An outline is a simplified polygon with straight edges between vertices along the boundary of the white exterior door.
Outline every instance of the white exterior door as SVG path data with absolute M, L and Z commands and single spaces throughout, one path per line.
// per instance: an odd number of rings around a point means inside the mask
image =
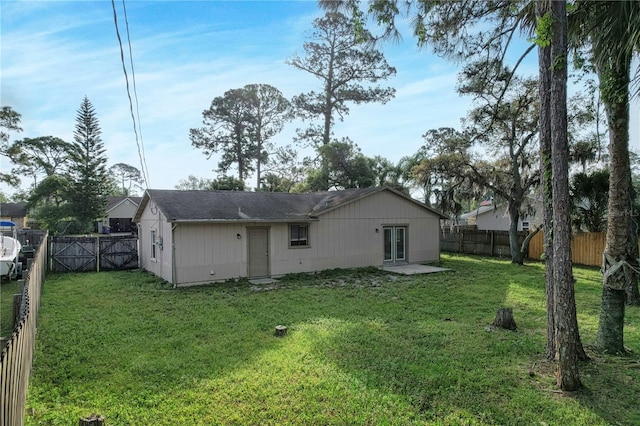
M 270 275 L 269 248 L 269 228 L 264 227 L 262 228 L 253 227 L 251 228 L 247 228 L 248 240 L 248 278 L 265 277 Z
M 389 226 L 383 227 L 384 239 L 384 263 L 392 263 L 405 262 L 407 261 L 406 248 L 406 240 L 407 226 Z

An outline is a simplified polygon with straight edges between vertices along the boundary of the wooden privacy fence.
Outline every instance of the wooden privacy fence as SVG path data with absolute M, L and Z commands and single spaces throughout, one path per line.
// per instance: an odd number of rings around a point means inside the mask
M 24 417 L 29 377 L 31 371 L 36 334 L 37 321 L 40 305 L 40 301 L 47 264 L 47 237 L 46 234 L 36 253 L 26 274 L 23 293 L 24 308 L 20 319 L 10 339 L 0 355 L 0 425 L 7 426 L 20 426 L 24 424 Z
M 508 231 L 482 230 L 474 230 L 476 229 L 457 232 L 441 232 L 440 237 L 440 245 L 441 251 L 455 253 L 474 254 L 499 257 L 511 257 Z M 526 236 L 526 232 L 518 232 L 518 243 L 520 247 Z
M 23 246 L 30 246 L 36 248 L 40 245 L 43 239 L 47 233 L 47 231 L 41 230 L 24 229 L 17 232 L 17 236 L 18 234 L 18 239 Z
M 77 272 L 134 269 L 138 267 L 138 259 L 137 238 L 126 236 L 102 236 L 80 237 L 57 236 L 51 237 L 50 250 L 50 270 L 54 272 Z
M 510 257 L 510 249 L 507 231 L 465 230 L 460 232 L 447 232 L 441 233 L 440 246 L 443 252 L 474 254 L 501 257 Z M 572 236 L 571 246 L 573 263 L 588 266 L 602 266 L 602 254 L 604 250 L 606 239 L 606 233 L 577 233 Z M 541 230 L 529 242 L 528 258 L 539 261 L 544 251 L 544 235 Z M 518 242 L 520 246 L 527 234 L 526 232 L 518 232 Z
M 579 233 L 572 235 L 571 245 L 572 255 L 572 263 L 589 266 L 602 266 L 602 254 L 605 247 L 606 237 L 606 233 L 590 232 L 592 233 Z M 529 251 L 529 259 L 539 260 L 544 250 L 544 236 L 542 231 L 530 240 Z

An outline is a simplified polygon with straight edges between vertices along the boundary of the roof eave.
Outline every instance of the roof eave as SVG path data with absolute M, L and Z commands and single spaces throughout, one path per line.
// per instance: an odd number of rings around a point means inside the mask
M 253 218 L 231 219 L 179 219 L 173 218 L 167 219 L 168 222 L 175 223 L 188 223 L 205 224 L 209 223 L 213 224 L 230 223 L 283 223 L 306 222 L 312 222 L 319 221 L 319 219 L 314 217 L 308 217 L 306 218 L 289 218 L 275 219 Z

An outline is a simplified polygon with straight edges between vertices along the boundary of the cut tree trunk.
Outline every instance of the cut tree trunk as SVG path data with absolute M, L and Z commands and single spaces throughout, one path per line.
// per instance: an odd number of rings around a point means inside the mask
M 278 325 L 275 327 L 275 331 L 274 335 L 277 337 L 284 337 L 287 333 L 287 327 L 282 325 Z
M 516 330 L 517 328 L 513 315 L 513 309 L 511 308 L 502 307 L 497 310 L 496 317 L 493 322 L 493 326 L 501 328 L 511 330 Z
M 79 421 L 79 426 L 104 426 L 105 424 L 105 418 L 102 416 L 95 414 L 91 414 L 91 415 L 85 418 L 80 418 Z

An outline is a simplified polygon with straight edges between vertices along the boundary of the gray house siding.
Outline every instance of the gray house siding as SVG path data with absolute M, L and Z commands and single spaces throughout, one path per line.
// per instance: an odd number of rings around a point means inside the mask
M 154 274 L 171 283 L 174 283 L 173 273 L 172 248 L 173 244 L 172 225 L 157 208 L 149 208 L 144 210 L 138 222 L 139 232 L 138 238 L 139 242 L 139 260 L 141 268 L 146 270 Z M 156 241 L 162 245 L 156 245 L 156 255 L 152 258 L 151 235 L 151 231 L 155 231 Z
M 249 251 L 249 231 L 254 228 L 266 229 L 268 240 L 268 270 L 270 276 L 279 276 L 291 273 L 310 272 L 336 268 L 348 268 L 370 266 L 382 266 L 384 258 L 384 225 L 405 225 L 407 232 L 407 262 L 431 262 L 439 260 L 439 221 L 442 216 L 409 199 L 390 190 L 380 190 L 321 211 L 316 216 L 305 219 L 213 221 L 169 222 L 158 209 L 152 213 L 153 200 L 143 207 L 144 211 L 139 216 L 142 267 L 176 285 L 194 285 L 250 276 L 252 267 Z M 290 242 L 290 225 L 308 225 L 308 245 L 291 247 Z M 159 257 L 154 261 L 150 260 L 149 235 L 152 229 L 164 238 L 164 246 Z

